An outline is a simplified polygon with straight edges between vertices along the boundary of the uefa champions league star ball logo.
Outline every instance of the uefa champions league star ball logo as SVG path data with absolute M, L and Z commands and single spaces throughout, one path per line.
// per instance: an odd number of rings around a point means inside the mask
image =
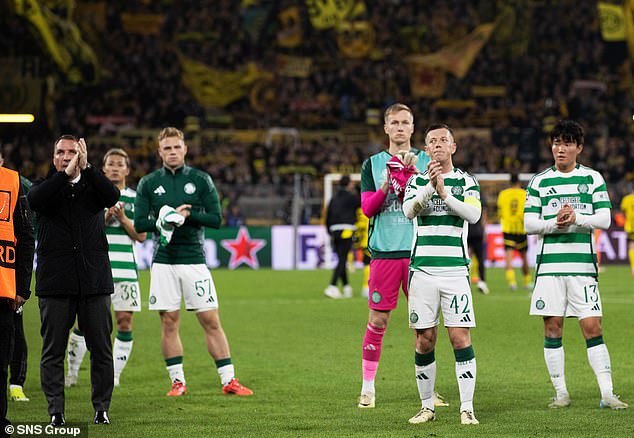
M 187 183 L 184 187 L 184 191 L 185 193 L 190 195 L 196 192 L 196 187 L 195 185 L 191 183 Z

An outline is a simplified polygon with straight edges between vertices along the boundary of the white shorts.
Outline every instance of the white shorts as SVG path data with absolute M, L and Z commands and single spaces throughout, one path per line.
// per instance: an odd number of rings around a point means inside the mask
M 410 279 L 409 288 L 408 310 L 409 318 L 409 328 L 424 329 L 439 325 L 441 309 L 445 327 L 476 327 L 470 283 L 468 277 L 452 277 L 432 276 L 423 272 L 413 272 Z
M 190 265 L 180 264 L 175 265 L 154 263 L 151 268 L 149 310 L 174 311 L 181 309 L 181 302 L 184 298 L 186 309 L 199 311 L 219 308 L 216 291 L 210 272 L 205 264 Z
M 589 317 L 602 317 L 602 305 L 597 281 L 594 277 L 584 276 L 538 276 L 536 281 L 531 300 L 530 315 L 575 317 L 582 319 Z
M 141 311 L 141 298 L 139 282 L 137 281 L 126 281 L 122 282 L 114 282 L 114 293 L 111 295 L 112 307 L 114 311 L 122 311 L 137 312 Z

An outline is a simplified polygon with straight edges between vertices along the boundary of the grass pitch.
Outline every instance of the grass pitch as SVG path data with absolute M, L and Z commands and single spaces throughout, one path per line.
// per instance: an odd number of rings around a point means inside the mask
M 477 327 L 471 332 L 478 368 L 474 406 L 480 426 L 459 425 L 459 396 L 455 377 L 453 353 L 445 329 L 441 329 L 436 350 L 438 367 L 437 388 L 451 404 L 449 408 L 437 408 L 437 421 L 424 425 L 410 425 L 407 420 L 421 408 L 414 376 L 414 336 L 407 326 L 406 304 L 403 299 L 392 316 L 384 341 L 377 381 L 377 408 L 364 411 L 355 407 L 361 386 L 361 345 L 368 314 L 366 301 L 358 296 L 362 273 L 351 274 L 356 298 L 334 301 L 323 296 L 331 271 L 239 271 L 220 270 L 212 272 L 219 292 L 221 319 L 230 343 L 238 379 L 256 392 L 252 397 L 223 396 L 213 361 L 207 353 L 202 332 L 193 314 L 182 311 L 181 326 L 188 394 L 180 398 L 165 397 L 170 385 L 160 348 L 160 322 L 157 314 L 147 310 L 148 272 L 141 272 L 144 311 L 135 315 L 133 352 L 121 380 L 122 386 L 114 391 L 110 412 L 111 426 L 88 425 L 92 418 L 87 354 L 82 367 L 78 386 L 66 390 L 66 416 L 68 423 L 82 423 L 89 437 L 126 436 L 137 438 L 170 436 L 197 437 L 217 436 L 222 437 L 472 437 L 634 437 L 634 410 L 612 411 L 599 409 L 599 390 L 587 360 L 584 343 L 576 319 L 566 320 L 564 332 L 567 383 L 573 403 L 569 409 L 549 410 L 546 406 L 553 392 L 543 359 L 543 331 L 541 318 L 528 316 L 529 291 L 512 292 L 506 289 L 503 270 L 489 269 L 487 279 L 492 291 L 488 296 L 473 292 Z M 604 338 L 611 354 L 615 390 L 626 402 L 634 403 L 634 354 L 632 349 L 634 285 L 627 266 L 609 266 L 600 281 L 604 310 Z M 41 346 L 37 297 L 25 305 L 25 323 L 29 348 L 28 374 L 25 390 L 31 401 L 26 403 L 9 402 L 9 417 L 14 422 L 48 422 L 46 402 L 39 383 L 39 361 Z

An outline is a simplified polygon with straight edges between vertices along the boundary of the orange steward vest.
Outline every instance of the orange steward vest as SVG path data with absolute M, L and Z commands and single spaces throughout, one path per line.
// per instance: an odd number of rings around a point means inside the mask
M 12 170 L 0 166 L 0 297 L 15 299 L 16 295 L 15 262 L 16 264 L 16 240 L 14 230 L 13 213 L 18 202 L 20 182 L 18 173 Z

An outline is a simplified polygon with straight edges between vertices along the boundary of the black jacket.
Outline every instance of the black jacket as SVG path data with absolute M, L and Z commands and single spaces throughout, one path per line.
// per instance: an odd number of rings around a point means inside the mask
M 329 233 L 331 232 L 330 228 L 334 225 L 354 225 L 356 222 L 356 211 L 360 206 L 360 198 L 358 194 L 354 194 L 342 188 L 340 188 L 335 194 L 329 203 L 326 216 L 326 225 Z
M 113 290 L 113 283 L 108 253 L 108 245 L 105 234 L 104 209 L 113 206 L 119 199 L 120 193 L 117 187 L 98 170 L 88 166 L 81 174 L 81 179 L 75 184 L 71 184 L 67 174 L 52 169 L 45 179 L 35 182 L 27 195 L 31 209 L 35 212 L 38 225 L 37 241 L 36 296 L 43 296 L 112 294 Z

